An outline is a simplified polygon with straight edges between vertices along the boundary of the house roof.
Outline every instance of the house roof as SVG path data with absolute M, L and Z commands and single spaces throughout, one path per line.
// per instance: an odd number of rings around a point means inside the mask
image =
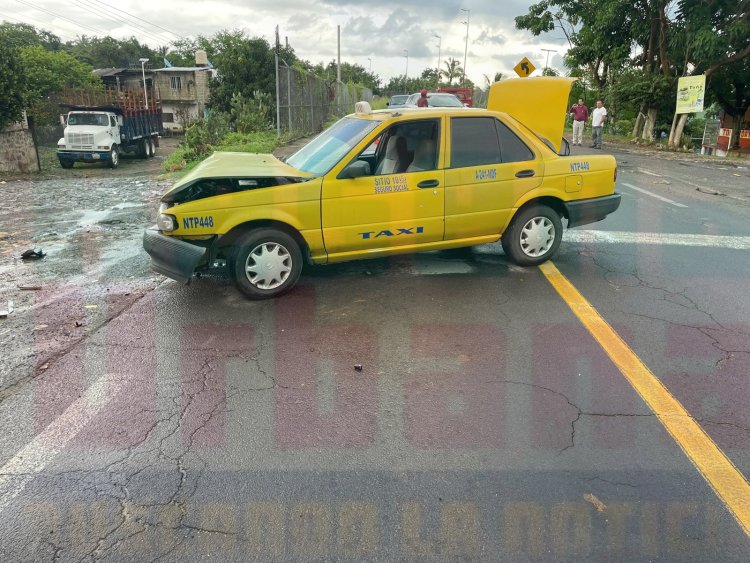
M 208 67 L 176 67 L 172 66 L 174 67 L 169 67 L 157 69 L 154 69 L 154 72 L 181 72 L 202 71 L 208 71 L 213 70 Z
M 140 68 L 136 69 L 130 68 L 111 68 L 107 68 L 95 69 L 91 72 L 100 77 L 105 77 L 121 75 L 135 75 L 139 76 L 142 74 L 142 70 Z M 153 72 L 153 69 L 145 69 L 146 74 Z

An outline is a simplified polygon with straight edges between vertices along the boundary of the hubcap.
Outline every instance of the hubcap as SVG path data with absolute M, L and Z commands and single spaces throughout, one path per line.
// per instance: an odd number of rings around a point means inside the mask
M 286 248 L 277 243 L 267 242 L 259 245 L 250 252 L 246 261 L 245 268 L 247 278 L 250 283 L 259 289 L 268 290 L 278 288 L 288 279 L 292 269 L 292 259 Z
M 118 160 L 118 154 L 116 150 L 112 150 L 111 158 L 113 163 L 116 164 L 117 164 Z
M 521 232 L 520 243 L 522 251 L 527 255 L 531 257 L 538 257 L 543 255 L 550 250 L 554 242 L 555 236 L 555 228 L 553 223 L 546 217 L 534 217 L 525 224 Z

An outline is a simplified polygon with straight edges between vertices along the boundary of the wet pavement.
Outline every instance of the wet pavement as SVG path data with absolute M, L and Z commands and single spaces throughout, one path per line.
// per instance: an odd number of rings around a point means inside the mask
M 284 298 L 265 302 L 246 302 L 223 273 L 201 277 L 186 287 L 151 273 L 140 240 L 169 182 L 146 175 L 11 182 L 0 186 L 0 300 L 14 300 L 15 311 L 0 323 L 0 469 L 0 559 L 5 561 L 384 560 L 602 560 L 747 561 L 750 557 L 750 540 L 720 498 L 537 268 L 519 268 L 507 262 L 499 245 L 305 269 L 298 289 Z M 555 264 L 679 400 L 745 476 L 750 472 L 748 384 L 750 369 L 750 291 L 748 171 L 738 167 L 666 160 L 618 151 L 623 208 L 603 222 L 567 232 Z M 29 247 L 42 248 L 49 256 L 34 262 L 20 261 L 19 253 Z M 722 197 L 697 190 L 695 184 L 728 194 Z

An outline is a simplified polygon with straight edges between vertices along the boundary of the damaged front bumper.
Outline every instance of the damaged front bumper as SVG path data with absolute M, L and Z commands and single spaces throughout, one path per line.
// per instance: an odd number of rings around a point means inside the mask
M 210 249 L 173 237 L 164 235 L 155 228 L 144 230 L 143 247 L 150 256 L 152 261 L 152 270 L 184 284 L 188 284 L 192 276 L 198 267 L 206 263 Z

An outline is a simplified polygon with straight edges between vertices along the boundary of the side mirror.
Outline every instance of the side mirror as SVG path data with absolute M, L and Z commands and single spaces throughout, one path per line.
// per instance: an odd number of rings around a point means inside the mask
M 122 115 L 118 115 L 117 118 L 117 122 L 120 127 L 122 127 L 124 123 L 123 117 Z
M 387 102 L 386 105 L 388 108 L 390 106 L 390 102 Z
M 59 116 L 60 120 L 60 124 L 63 126 L 66 126 L 67 124 L 67 116 L 65 115 L 61 115 Z
M 360 160 L 353 162 L 343 169 L 339 176 L 340 179 L 352 179 L 365 176 L 369 176 L 371 172 L 369 163 Z
M 569 156 L 571 151 L 570 150 L 570 144 L 568 140 L 563 137 L 562 139 L 561 148 L 559 155 L 562 156 Z

